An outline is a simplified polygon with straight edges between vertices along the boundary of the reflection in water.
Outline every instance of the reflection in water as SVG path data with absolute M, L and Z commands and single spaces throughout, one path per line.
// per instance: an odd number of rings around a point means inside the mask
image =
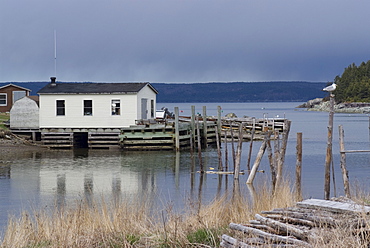
M 86 173 L 84 176 L 84 193 L 85 199 L 89 206 L 92 206 L 93 201 L 93 197 L 94 187 L 93 177 L 92 173 Z
M 57 204 L 58 208 L 62 207 L 65 205 L 66 189 L 66 176 L 63 172 L 63 174 L 58 174 L 57 177 Z
M 0 179 L 10 179 L 11 173 L 11 169 L 10 164 L 6 163 L 0 163 Z
M 99 150 L 75 149 L 71 151 L 61 151 L 57 150 L 38 152 L 6 153 L 0 160 L 0 225 L 4 226 L 11 211 L 26 209 L 31 207 L 62 206 L 82 197 L 91 202 L 93 196 L 98 199 L 103 196 L 116 202 L 128 197 L 136 199 L 146 198 L 153 199 L 153 204 L 160 212 L 169 201 L 178 209 L 183 209 L 185 203 L 189 200 L 198 202 L 202 204 L 207 203 L 217 197 L 222 197 L 226 195 L 231 199 L 237 195 L 243 195 L 253 200 L 257 197 L 253 185 L 244 186 L 248 175 L 241 175 L 238 181 L 233 179 L 233 175 L 199 174 L 201 159 L 205 169 L 212 167 L 218 168 L 218 157 L 216 149 L 210 147 L 203 150 L 200 157 L 196 151 L 192 153 L 185 151 L 175 153 L 171 151 L 144 152 L 131 152 Z M 293 121 L 291 133 L 298 131 L 304 133 L 302 176 L 303 197 L 322 197 L 323 187 L 323 181 L 322 168 L 325 160 L 327 113 L 306 113 L 292 110 L 287 117 Z M 346 148 L 353 150 L 358 150 L 368 146 L 368 136 L 363 134 L 368 131 L 368 122 L 352 121 L 363 117 L 357 116 L 352 118 L 349 124 L 344 123 L 344 128 L 346 132 Z M 355 154 L 347 157 L 350 180 L 357 181 L 364 187 L 368 186 L 370 170 L 368 154 Z M 287 174 L 294 170 L 296 162 L 295 148 L 296 144 L 295 136 L 291 135 L 289 142 L 285 161 Z M 233 171 L 233 142 L 223 143 L 224 164 L 226 171 Z M 247 111 L 245 109 L 248 104 L 238 104 L 224 105 L 230 107 L 230 112 L 235 112 L 236 107 L 242 108 L 242 113 L 257 117 L 263 103 L 259 103 L 255 108 Z M 260 166 L 266 173 L 259 173 L 257 182 L 271 181 L 268 157 L 264 156 Z M 241 169 L 247 170 L 249 147 L 245 146 L 242 153 Z M 344 122 L 348 117 L 337 115 L 335 122 Z M 334 153 L 334 165 L 339 166 L 339 153 Z M 277 108 L 276 113 L 281 115 L 290 110 Z M 335 169 L 336 177 L 340 179 L 340 169 Z M 271 103 L 265 109 L 272 108 L 280 105 Z M 254 146 L 259 147 L 260 143 L 255 141 Z M 333 141 L 337 140 L 335 131 Z M 273 110 L 269 110 L 269 114 L 273 115 Z M 256 191 L 260 184 L 256 183 Z M 339 195 L 343 189 L 338 189 Z M 365 130 L 361 134 L 358 130 Z M 253 161 L 256 154 L 252 154 Z

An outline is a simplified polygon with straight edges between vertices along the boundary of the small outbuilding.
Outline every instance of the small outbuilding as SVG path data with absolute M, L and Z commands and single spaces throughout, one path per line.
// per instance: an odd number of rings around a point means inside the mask
M 38 139 L 39 135 L 39 107 L 36 101 L 32 97 L 25 96 L 14 103 L 10 111 L 10 130 L 14 133 L 26 134 L 30 134 L 33 140 Z
M 9 112 L 15 102 L 20 99 L 26 96 L 29 96 L 31 90 L 11 83 L 0 87 L 0 112 Z

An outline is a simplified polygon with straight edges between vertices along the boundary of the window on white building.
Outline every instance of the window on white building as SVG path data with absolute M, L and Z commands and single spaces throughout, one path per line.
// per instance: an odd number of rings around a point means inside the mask
M 84 100 L 84 115 L 91 116 L 93 112 L 93 109 L 92 100 Z
M 65 100 L 56 100 L 56 115 L 59 116 L 64 116 L 65 114 Z
M 120 100 L 113 99 L 111 105 L 112 111 L 112 115 L 120 115 Z

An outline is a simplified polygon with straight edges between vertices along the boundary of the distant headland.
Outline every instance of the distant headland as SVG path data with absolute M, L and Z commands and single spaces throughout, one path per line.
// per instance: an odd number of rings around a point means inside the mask
M 220 82 L 198 83 L 151 83 L 160 92 L 157 96 L 157 102 L 217 102 L 305 102 L 311 99 L 324 97 L 328 94 L 321 90 L 328 82 L 287 81 L 271 81 L 269 82 Z M 7 82 L 5 83 L 0 83 L 0 87 L 5 85 L 11 83 L 27 88 L 31 90 L 31 95 L 36 95 L 37 91 L 50 82 Z

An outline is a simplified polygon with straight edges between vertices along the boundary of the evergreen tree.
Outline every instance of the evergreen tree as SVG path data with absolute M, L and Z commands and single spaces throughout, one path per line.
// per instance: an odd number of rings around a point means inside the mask
M 337 89 L 335 91 L 335 97 L 337 102 L 370 102 L 370 61 L 365 62 L 367 63 L 363 62 L 358 66 L 353 63 L 345 69 L 342 75 L 335 77 L 334 81 L 337 85 Z

